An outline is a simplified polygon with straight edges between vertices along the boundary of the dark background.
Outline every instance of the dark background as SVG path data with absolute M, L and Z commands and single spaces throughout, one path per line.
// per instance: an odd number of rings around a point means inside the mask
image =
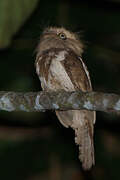
M 57 119 L 54 113 L 49 111 L 44 113 L 2 112 L 1 110 L 0 115 L 0 180 L 16 179 L 19 180 L 23 179 L 28 180 L 65 180 L 104 180 L 108 179 L 111 180 L 119 179 L 120 165 L 120 117 L 112 114 L 97 112 L 97 119 L 95 127 L 95 134 L 94 138 L 95 142 L 95 149 L 96 165 L 88 172 L 83 172 L 78 157 L 78 148 L 74 142 L 74 133 L 71 129 L 67 129 L 62 126 Z M 38 45 L 40 35 L 43 29 L 48 26 L 63 26 L 74 32 L 79 32 L 83 34 L 87 47 L 83 55 L 83 59 L 88 67 L 90 72 L 93 89 L 97 91 L 120 93 L 120 0 L 103 1 L 71 0 L 62 1 L 56 0 L 51 1 L 45 0 L 41 0 L 32 14 L 15 35 L 9 47 L 0 50 L 0 90 L 9 91 L 37 91 L 41 90 L 39 80 L 36 74 L 34 65 L 35 59 L 35 50 L 37 43 Z

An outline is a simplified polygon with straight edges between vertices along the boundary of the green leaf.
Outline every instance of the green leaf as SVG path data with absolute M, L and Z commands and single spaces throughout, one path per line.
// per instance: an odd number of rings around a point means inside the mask
M 24 23 L 26 20 L 31 14 L 35 8 L 37 4 L 38 0 L 0 0 L 0 48 L 4 48 L 8 46 L 10 43 L 13 36 L 19 29 Z

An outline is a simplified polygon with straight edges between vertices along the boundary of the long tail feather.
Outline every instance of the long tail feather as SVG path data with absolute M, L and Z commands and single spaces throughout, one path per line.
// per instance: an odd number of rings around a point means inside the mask
M 72 126 L 71 126 L 75 131 L 75 141 L 79 146 L 79 158 L 82 163 L 82 165 L 83 169 L 88 170 L 95 164 L 94 156 L 94 152 L 93 137 L 93 124 L 91 123 L 89 118 L 85 111 L 81 110 L 83 111 L 74 111 L 73 122 Z M 90 113 L 92 113 L 91 111 Z

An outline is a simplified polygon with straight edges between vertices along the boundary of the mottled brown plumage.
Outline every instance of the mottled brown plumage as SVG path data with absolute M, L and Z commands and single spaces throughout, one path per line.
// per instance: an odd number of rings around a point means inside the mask
M 69 91 L 81 90 L 85 92 L 86 91 L 92 91 L 92 88 L 88 71 L 86 67 L 81 58 L 82 52 L 84 47 L 82 43 L 78 38 L 76 34 L 70 32 L 63 28 L 50 27 L 45 30 L 40 38 L 40 42 L 37 48 L 36 67 L 36 71 L 40 79 L 43 90 L 52 91 L 64 90 Z M 94 154 L 93 135 L 94 129 L 93 125 L 95 121 L 95 112 L 83 110 L 71 110 L 67 111 L 56 111 L 56 114 L 61 123 L 66 127 L 71 127 L 75 132 L 75 141 L 79 146 L 79 159 L 81 160 L 83 168 L 86 170 L 91 168 L 91 166 L 95 163 L 94 158 Z

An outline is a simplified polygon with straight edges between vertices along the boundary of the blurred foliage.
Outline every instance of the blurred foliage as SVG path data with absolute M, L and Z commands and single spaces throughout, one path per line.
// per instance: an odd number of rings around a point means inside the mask
M 9 44 L 12 35 L 14 35 L 13 39 L 9 48 L 0 51 L 0 90 L 17 91 L 36 91 L 40 90 L 40 83 L 35 72 L 34 64 L 35 58 L 35 49 L 42 31 L 45 27 L 53 25 L 64 26 L 70 30 L 82 33 L 83 32 L 87 47 L 83 55 L 83 59 L 87 65 L 91 76 L 93 87 L 94 89 L 99 91 L 120 93 L 120 22 L 120 4 L 113 0 L 109 1 L 105 0 L 99 1 L 91 1 L 67 0 L 39 1 L 36 8 L 30 18 L 25 22 L 26 18 L 25 16 L 31 13 L 34 8 L 28 8 L 36 5 L 37 1 L 14 0 L 8 1 L 11 8 L 19 2 L 21 8 L 8 10 L 3 9 L 1 4 L 4 4 L 8 0 L 0 0 L 0 24 L 0 32 L 7 34 L 6 42 L 2 44 L 0 40 L 0 47 L 4 47 Z M 12 113 L 0 112 L 0 123 L 1 127 L 0 132 L 0 170 L 1 168 L 0 179 L 5 180 L 11 179 L 40 180 L 57 180 L 71 179 L 80 180 L 107 180 L 120 179 L 119 171 L 120 167 L 119 163 L 120 159 L 120 117 L 113 114 L 97 113 L 97 119 L 95 127 L 95 148 L 96 164 L 90 172 L 83 172 L 81 169 L 81 165 L 78 159 L 78 148 L 74 143 L 74 135 L 72 130 L 64 128 L 58 121 L 54 113 L 50 112 L 44 113 Z M 27 129 L 32 128 L 37 131 L 38 134 L 27 136 L 23 130 L 23 127 Z M 2 17 L 1 12 L 8 18 L 12 19 L 12 14 L 14 14 L 14 20 L 6 21 L 7 28 L 3 28 L 5 22 L 1 21 Z M 18 13 L 22 8 L 21 16 L 25 19 L 17 20 Z M 5 127 L 15 129 L 6 132 Z M 19 22 L 23 25 L 19 30 Z M 23 5 L 26 1 L 29 5 Z M 40 132 L 36 129 L 40 127 Z M 23 132 L 21 137 L 19 132 Z M 23 10 L 25 7 L 29 10 Z
M 0 3 L 0 48 L 4 48 L 9 45 L 13 36 L 23 24 L 26 20 L 31 14 L 35 8 L 37 4 L 38 0 L 1 0 Z

